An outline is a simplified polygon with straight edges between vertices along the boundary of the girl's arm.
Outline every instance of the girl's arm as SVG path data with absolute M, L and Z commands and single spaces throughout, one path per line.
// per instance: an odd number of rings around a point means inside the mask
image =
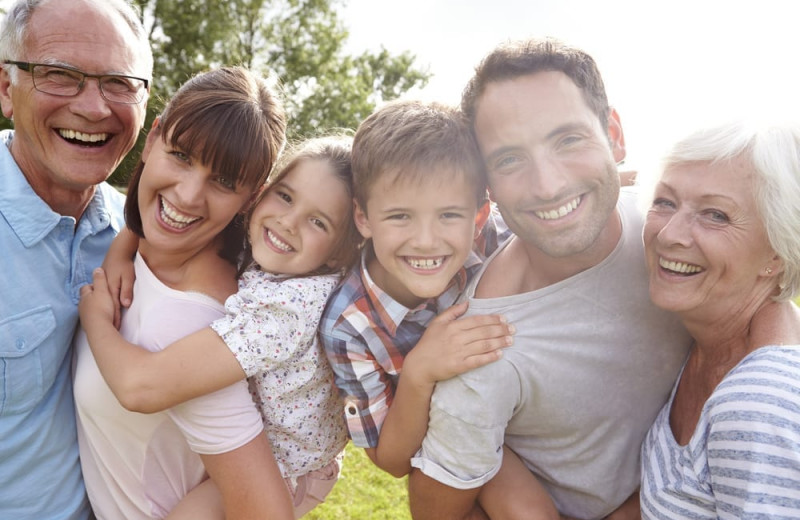
M 271 520 L 294 519 L 294 512 L 291 497 L 271 451 L 266 435 L 261 434 L 243 446 L 227 453 L 212 455 L 200 455 L 211 478 L 189 493 L 168 516 L 168 520 L 210 520 L 267 519 Z
M 145 413 L 161 411 L 193 398 L 218 390 L 247 377 L 233 354 L 221 338 L 211 329 L 207 327 L 172 344 L 162 351 L 151 352 L 126 341 L 113 324 L 114 304 L 103 269 L 96 269 L 93 278 L 93 284 L 82 287 L 79 308 L 81 324 L 85 331 L 92 351 L 102 375 L 121 404 L 128 410 Z
M 135 278 L 133 259 L 138 249 L 139 238 L 125 226 L 113 240 L 103 262 L 102 266 L 107 275 L 110 290 L 115 306 L 113 323 L 118 329 L 121 315 L 121 306 L 129 307 L 133 296 L 133 285 Z
M 213 479 L 209 478 L 194 488 L 185 496 L 181 500 L 177 506 L 171 510 L 165 520 L 225 520 L 225 510 L 221 494 Z

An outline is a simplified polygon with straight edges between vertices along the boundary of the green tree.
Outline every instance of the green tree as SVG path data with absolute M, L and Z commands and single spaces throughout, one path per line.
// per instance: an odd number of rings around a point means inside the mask
M 148 31 L 154 54 L 154 73 L 146 123 L 146 130 L 178 87 L 195 73 L 223 65 L 241 64 L 274 79 L 280 87 L 289 117 L 289 138 L 313 137 L 336 129 L 353 129 L 382 102 L 397 98 L 411 88 L 424 86 L 431 75 L 415 65 L 415 56 L 407 52 L 394 55 L 384 48 L 355 55 L 346 54 L 345 47 L 349 34 L 338 11 L 346 0 L 132 0 L 142 10 L 142 19 Z M 141 135 L 136 146 L 110 179 L 112 183 L 123 184 L 138 159 L 145 138 Z M 13 127 L 10 121 L 0 117 L 0 129 Z
M 153 87 L 148 109 L 147 127 L 177 88 L 193 74 L 221 65 L 241 64 L 274 79 L 282 92 L 289 119 L 289 139 L 311 137 L 337 129 L 353 129 L 382 102 L 397 98 L 411 88 L 424 86 L 431 75 L 415 65 L 415 56 L 407 52 L 395 56 L 382 47 L 377 52 L 367 51 L 359 55 L 348 55 L 344 48 L 349 34 L 338 14 L 344 0 L 133 0 L 141 8 L 153 47 L 155 61 Z M 126 160 L 111 179 L 119 183 L 132 168 L 139 155 L 135 150 Z M 140 137 L 137 152 L 143 144 Z

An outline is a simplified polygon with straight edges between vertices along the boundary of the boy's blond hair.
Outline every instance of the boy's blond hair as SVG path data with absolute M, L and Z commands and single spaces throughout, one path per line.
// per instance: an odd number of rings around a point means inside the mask
M 366 203 L 372 188 L 378 180 L 387 175 L 392 175 L 392 181 L 420 182 L 439 170 L 463 175 L 465 180 L 474 185 L 479 206 L 486 197 L 486 182 L 482 159 L 466 120 L 458 109 L 437 103 L 426 103 L 418 101 L 397 101 L 388 104 L 375 112 L 362 122 L 353 139 L 352 162 L 355 198 L 361 208 L 366 212 Z

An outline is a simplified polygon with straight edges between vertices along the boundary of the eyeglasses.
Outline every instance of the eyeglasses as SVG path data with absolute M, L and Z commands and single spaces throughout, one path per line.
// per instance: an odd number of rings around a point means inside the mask
M 110 74 L 104 75 L 89 74 L 73 68 L 46 64 L 6 60 L 3 63 L 17 66 L 21 70 L 31 73 L 34 87 L 38 91 L 55 96 L 70 97 L 78 95 L 84 87 L 86 78 L 97 78 L 102 97 L 108 101 L 116 103 L 135 104 L 143 100 L 147 91 L 149 83 L 146 79 L 131 76 Z

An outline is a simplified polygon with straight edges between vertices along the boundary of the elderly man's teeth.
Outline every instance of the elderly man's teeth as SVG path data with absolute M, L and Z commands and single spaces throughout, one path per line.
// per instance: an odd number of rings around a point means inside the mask
M 290 245 L 283 241 L 274 234 L 271 230 L 267 230 L 267 236 L 272 245 L 281 250 L 288 252 L 294 249 Z
M 431 258 L 412 258 L 408 257 L 407 260 L 408 262 L 413 268 L 423 270 L 430 270 L 435 269 L 441 266 L 445 257 Z
M 96 143 L 104 141 L 108 138 L 108 134 L 106 133 L 89 134 L 68 129 L 60 129 L 59 134 L 66 139 L 74 140 L 91 143 Z
M 577 197 L 568 203 L 556 209 L 548 211 L 535 211 L 535 215 L 539 218 L 545 220 L 553 220 L 564 217 L 576 209 L 580 202 L 580 197 Z
M 186 227 L 200 218 L 201 217 L 190 217 L 178 212 L 178 211 L 166 202 L 162 197 L 161 202 L 161 214 L 162 218 L 165 222 L 173 227 L 181 229 Z
M 698 266 L 681 262 L 669 261 L 659 257 L 659 265 L 663 268 L 675 272 L 683 274 L 693 274 L 701 271 L 703 269 Z

